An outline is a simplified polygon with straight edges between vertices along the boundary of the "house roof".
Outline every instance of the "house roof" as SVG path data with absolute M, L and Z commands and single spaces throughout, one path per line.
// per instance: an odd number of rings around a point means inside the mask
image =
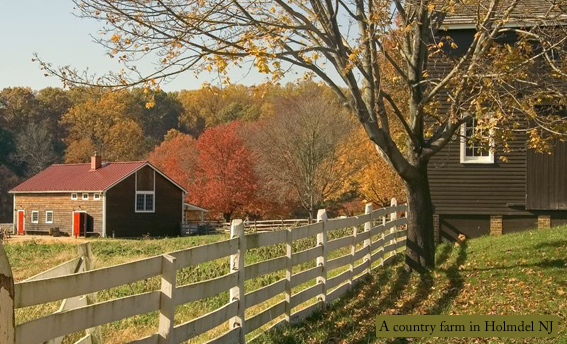
M 185 202 L 183 203 L 185 210 L 188 210 L 204 212 L 209 212 L 209 210 L 205 209 L 190 203 Z
M 101 192 L 105 191 L 140 169 L 147 165 L 159 173 L 185 192 L 186 190 L 170 178 L 157 169 L 147 161 L 134 161 L 132 162 L 117 162 L 103 163 L 101 167 L 91 172 L 91 163 L 69 164 L 54 164 L 10 190 L 10 193 L 73 192 Z
M 565 19 L 565 15 L 567 8 L 565 4 L 561 4 L 561 0 L 520 0 L 510 17 L 510 24 L 533 23 L 545 18 L 547 21 L 554 20 Z M 482 15 L 487 12 L 490 1 L 483 1 L 457 0 L 455 5 L 446 16 L 443 22 L 443 26 L 450 28 L 473 28 L 478 19 L 478 15 Z M 512 0 L 503 0 L 498 7 L 497 13 L 503 14 L 510 6 Z M 443 4 L 448 2 L 445 0 L 438 0 Z

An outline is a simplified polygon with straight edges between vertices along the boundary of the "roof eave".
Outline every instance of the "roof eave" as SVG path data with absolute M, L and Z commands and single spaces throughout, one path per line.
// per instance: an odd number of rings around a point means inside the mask
M 15 190 L 11 190 L 7 192 L 10 194 L 14 194 L 41 193 L 101 193 L 105 191 L 103 190 L 48 190 L 40 191 L 42 190 L 31 191 L 21 190 L 13 191 Z
M 503 28 L 514 28 L 529 27 L 537 25 L 542 26 L 562 26 L 567 25 L 567 15 L 563 15 L 559 20 L 555 20 L 544 22 L 536 20 L 525 20 L 511 21 L 505 24 Z M 477 23 L 476 21 L 463 21 L 458 22 L 446 23 L 441 24 L 440 29 L 444 31 L 455 30 L 465 30 L 476 29 Z M 542 21 L 546 18 L 541 18 Z

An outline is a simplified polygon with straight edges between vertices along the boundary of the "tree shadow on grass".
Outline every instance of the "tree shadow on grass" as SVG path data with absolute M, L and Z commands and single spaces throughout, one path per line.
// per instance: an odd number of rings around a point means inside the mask
M 560 239 L 562 240 L 557 240 L 541 243 L 537 244 L 533 246 L 536 249 L 543 249 L 552 247 L 555 248 L 567 248 L 567 240 L 564 240 Z
M 284 329 L 279 329 L 267 335 L 266 342 L 279 343 L 334 343 L 346 340 L 350 343 L 357 344 L 366 344 L 375 341 L 375 316 L 379 314 L 392 313 L 392 308 L 398 314 L 410 314 L 427 300 L 434 285 L 434 276 L 430 273 L 419 274 L 419 281 L 411 298 L 399 306 L 401 298 L 407 291 L 410 283 L 411 273 L 406 271 L 399 258 L 397 267 L 382 268 L 378 273 L 367 277 L 354 288 L 329 306 L 325 312 L 318 312 L 300 324 L 289 326 Z M 467 257 L 466 242 L 459 247 L 456 258 L 449 267 L 437 270 L 446 274 L 449 281 L 449 285 L 432 307 L 427 310 L 424 314 L 439 314 L 454 300 L 464 285 L 464 280 L 460 273 L 459 267 L 465 263 Z M 438 265 L 442 265 L 451 257 L 454 250 L 450 245 L 445 245 L 437 255 Z M 406 338 L 396 338 L 387 343 L 408 343 Z M 324 334 L 319 336 L 313 336 L 314 331 Z

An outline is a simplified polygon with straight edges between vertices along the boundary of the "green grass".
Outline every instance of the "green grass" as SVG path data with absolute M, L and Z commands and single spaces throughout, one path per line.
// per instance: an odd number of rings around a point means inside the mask
M 107 267 L 169 252 L 228 239 L 228 235 L 224 234 L 181 238 L 128 240 L 110 239 L 91 239 L 95 268 Z M 16 281 L 21 281 L 60 264 L 77 256 L 77 243 L 49 242 L 40 240 L 10 243 L 5 246 Z M 156 311 L 148 314 L 140 315 L 101 326 L 104 342 L 110 344 L 127 342 L 157 332 L 159 317 Z M 230 272 L 229 257 L 220 259 L 179 270 L 177 274 L 177 285 L 181 286 L 221 276 Z M 228 291 L 215 296 L 176 307 L 176 324 L 180 324 L 205 314 L 219 308 L 229 301 Z M 97 293 L 98 302 L 160 289 L 161 278 L 157 277 L 117 287 Z M 60 302 L 45 304 L 16 310 L 16 323 L 23 323 L 55 312 L 60 306 Z M 248 250 L 245 257 L 246 265 L 285 255 L 285 244 L 280 244 Z M 277 281 L 285 277 L 285 271 L 279 271 L 246 281 L 245 286 L 247 293 Z M 285 295 L 281 294 L 246 311 L 247 318 L 283 300 Z M 294 241 L 294 253 L 315 246 L 315 237 Z M 225 324 L 190 342 L 201 342 L 214 337 L 228 330 L 229 325 Z M 315 261 L 294 266 L 294 273 L 316 266 Z M 329 239 L 352 234 L 352 228 L 333 232 Z M 67 337 L 64 343 L 71 343 L 82 336 L 83 331 Z M 330 259 L 349 252 L 350 248 L 332 251 Z M 294 293 L 314 284 L 315 280 L 294 288 Z M 262 329 L 253 332 L 249 337 L 259 334 Z M 344 270 L 337 269 L 337 273 Z
M 254 343 L 276 343 L 280 344 L 303 343 L 422 343 L 567 343 L 567 330 L 565 326 L 567 318 L 567 227 L 504 235 L 500 237 L 485 237 L 467 241 L 463 246 L 440 245 L 437 250 L 438 268 L 430 274 L 422 275 L 405 273 L 401 261 L 389 267 L 376 269 L 367 280 L 345 296 L 331 304 L 327 311 L 317 313 L 301 324 L 277 328 L 260 336 Z M 375 318 L 377 314 L 476 314 L 481 315 L 498 314 L 502 315 L 555 314 L 560 317 L 559 338 L 541 339 L 532 338 L 524 339 L 489 338 L 461 339 L 457 338 L 409 339 L 376 339 L 375 334 Z

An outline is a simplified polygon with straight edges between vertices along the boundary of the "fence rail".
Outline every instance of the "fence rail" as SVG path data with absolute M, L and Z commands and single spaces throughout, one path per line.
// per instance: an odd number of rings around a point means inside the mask
M 325 210 L 319 211 L 317 223 L 270 232 L 245 234 L 242 220 L 234 220 L 231 225 L 231 238 L 220 242 L 191 248 L 111 267 L 92 270 L 81 268 L 76 271 L 53 271 L 62 268 L 57 267 L 39 276 L 14 284 L 5 252 L 0 244 L 0 271 L 4 290 L 0 290 L 1 343 L 36 344 L 60 338 L 66 335 L 137 315 L 159 310 L 159 331 L 152 335 L 130 343 L 163 344 L 181 343 L 228 322 L 230 330 L 207 343 L 245 343 L 246 335 L 277 319 L 282 318 L 278 323 L 300 321 L 316 310 L 341 296 L 372 268 L 372 263 L 381 260 L 381 264 L 387 264 L 405 244 L 405 218 L 397 215 L 408 211 L 405 205 L 397 206 L 394 199 L 391 207 L 375 210 L 369 205 L 364 215 L 327 220 Z M 66 299 L 78 298 L 118 286 L 150 278 L 161 275 L 161 289 L 93 304 L 84 303 L 22 324 L 14 325 L 14 309 Z M 230 272 L 220 277 L 182 286 L 176 286 L 176 273 L 180 269 L 214 260 L 230 256 Z M 223 292 L 230 292 L 229 302 L 211 312 L 175 326 L 175 306 L 217 295 Z M 248 265 L 243 262 L 247 250 L 285 243 L 286 255 Z M 262 288 L 246 293 L 244 281 L 281 270 L 286 272 L 285 277 Z M 285 299 L 254 315 L 245 318 L 246 310 L 284 293 Z M 293 241 L 316 236 L 316 246 L 293 253 Z M 329 234 L 343 228 L 352 228 L 352 233 L 329 240 Z M 294 273 L 293 267 L 316 259 L 316 266 Z M 313 279 L 316 283 L 296 292 L 291 290 Z M 331 258 L 330 252 L 345 249 L 345 254 Z M 294 308 L 298 307 L 315 298 L 316 302 L 294 312 Z M 65 264 L 81 264 L 83 257 Z M 345 269 L 329 278 L 331 270 Z

